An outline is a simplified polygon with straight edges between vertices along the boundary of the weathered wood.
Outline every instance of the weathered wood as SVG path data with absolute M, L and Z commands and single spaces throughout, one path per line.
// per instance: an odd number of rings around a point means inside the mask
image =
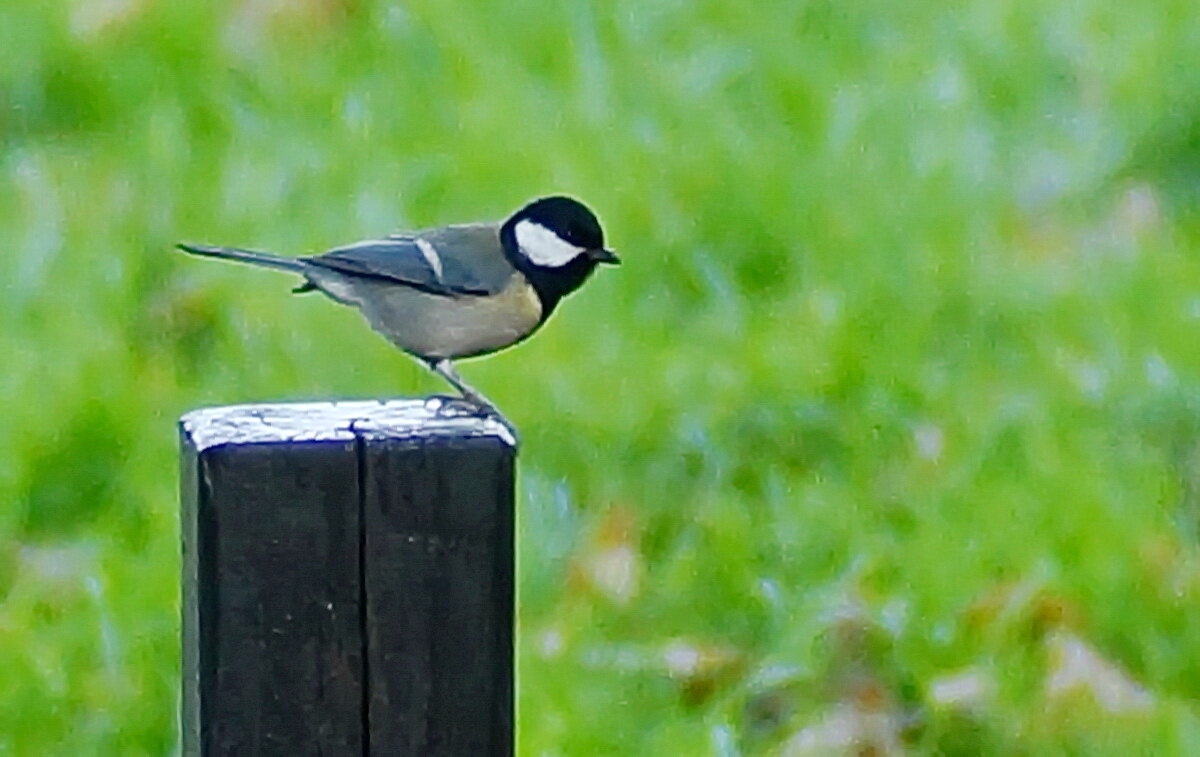
M 474 438 L 432 447 L 389 438 L 367 447 L 364 484 L 368 651 L 372 751 L 382 755 L 436 754 L 459 755 L 505 754 L 511 749 L 513 696 L 511 671 L 513 584 L 512 463 L 508 455 L 498 455 L 494 439 Z
M 408 755 L 511 754 L 513 706 L 513 440 L 502 424 L 476 418 L 439 418 L 420 401 L 241 406 L 191 412 L 182 421 L 184 695 L 183 740 L 186 755 Z

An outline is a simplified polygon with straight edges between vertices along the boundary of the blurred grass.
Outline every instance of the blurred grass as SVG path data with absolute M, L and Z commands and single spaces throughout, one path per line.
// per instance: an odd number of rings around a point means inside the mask
M 838 738 L 929 753 L 1193 753 L 1200 742 L 1200 226 L 1200 19 L 1190 2 L 747 3 L 441 3 L 76 1 L 58 6 L 0 5 L 0 282 L 0 596 L 0 754 L 164 754 L 176 749 L 178 556 L 174 419 L 192 406 L 276 399 L 397 396 L 441 388 L 366 329 L 356 314 L 313 297 L 289 297 L 283 276 L 185 259 L 168 249 L 179 238 L 302 253 L 401 227 L 500 217 L 537 194 L 568 191 L 593 205 L 628 264 L 601 274 L 521 350 L 465 367 L 522 428 L 520 739 L 522 754 L 791 754 L 834 749 Z M 1070 657 L 1074 639 L 1096 654 Z

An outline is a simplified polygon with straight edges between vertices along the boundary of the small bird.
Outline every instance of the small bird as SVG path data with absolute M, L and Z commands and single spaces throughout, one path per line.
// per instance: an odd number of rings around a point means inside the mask
M 561 299 L 581 286 L 599 263 L 619 264 L 619 257 L 604 245 L 604 235 L 596 216 L 581 203 L 569 197 L 555 196 L 533 200 L 502 223 L 461 224 L 397 234 L 338 247 L 319 255 L 293 258 L 243 249 L 179 243 L 178 248 L 191 254 L 228 259 L 298 273 L 305 279 L 293 292 L 320 291 L 339 303 L 357 307 L 376 331 L 454 386 L 473 410 L 503 418 L 493 404 L 458 375 L 453 360 L 493 353 L 525 340 L 547 320 Z

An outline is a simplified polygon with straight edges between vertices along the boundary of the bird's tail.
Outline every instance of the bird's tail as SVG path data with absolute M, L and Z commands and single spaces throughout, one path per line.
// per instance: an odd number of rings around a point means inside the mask
M 304 265 L 298 259 L 278 256 L 272 254 L 242 249 L 180 243 L 176 245 L 179 249 L 194 255 L 213 257 L 234 260 L 246 263 L 301 273 L 304 273 Z

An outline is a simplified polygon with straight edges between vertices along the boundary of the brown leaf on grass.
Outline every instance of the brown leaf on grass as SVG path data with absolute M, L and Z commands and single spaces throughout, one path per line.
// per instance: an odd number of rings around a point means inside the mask
M 877 708 L 891 705 L 892 693 L 908 675 L 899 667 L 894 651 L 894 639 L 891 633 L 871 615 L 861 602 L 850 599 L 824 617 L 825 628 L 818 638 L 818 656 L 823 662 L 819 674 L 826 692 L 839 701 L 853 701 L 866 708 Z
M 896 654 L 894 633 L 876 618 L 862 601 L 850 596 L 824 617 L 825 628 L 817 639 L 816 656 L 821 662 L 816 672 L 817 691 L 835 703 L 816 720 L 788 737 L 780 753 L 786 755 L 831 754 L 900 754 L 905 743 L 914 738 L 924 718 L 922 707 L 914 695 L 917 687 Z
M 1112 714 L 1144 712 L 1153 707 L 1155 700 L 1149 692 L 1115 664 L 1103 657 L 1097 650 L 1076 634 L 1065 631 L 1058 631 L 1051 635 L 1046 642 L 1049 667 L 1045 688 L 1047 700 L 1062 701 L 1079 694 L 1088 696 L 1105 711 Z
M 1035 639 L 1042 638 L 1048 633 L 1061 628 L 1080 628 L 1083 623 L 1082 613 L 1074 601 L 1053 591 L 1037 580 L 1027 579 L 1020 581 L 1008 581 L 993 586 L 970 604 L 963 613 L 963 622 L 968 629 L 984 632 L 1014 631 Z
M 677 638 L 662 644 L 602 644 L 585 646 L 578 650 L 578 659 L 586 667 L 626 673 L 658 676 L 665 675 L 678 684 L 685 703 L 692 705 L 700 704 L 723 687 L 733 683 L 741 677 L 746 667 L 746 655 L 732 646 L 714 642 Z M 551 649 L 537 649 L 545 657 L 557 656 L 564 651 L 565 639 L 542 636 L 538 641 L 540 645 L 549 642 Z
M 625 606 L 639 594 L 643 566 L 639 546 L 637 525 L 633 511 L 624 507 L 612 507 L 602 517 L 594 532 L 572 561 L 569 580 L 574 587 L 596 593 L 616 605 Z
M 743 706 L 741 718 L 743 732 L 750 745 L 776 741 L 796 715 L 801 704 L 811 687 L 796 671 L 780 666 L 769 666 L 756 677 L 768 680 L 752 682 L 751 686 L 753 690 Z M 762 751 L 751 749 L 751 753 Z
M 745 669 L 746 658 L 740 651 L 730 646 L 679 639 L 668 642 L 663 651 L 663 659 L 668 675 L 680 685 L 684 700 L 690 705 L 697 705 L 702 703 L 723 686 L 738 678 Z
M 882 757 L 904 754 L 904 720 L 897 711 L 868 709 L 852 703 L 843 703 L 829 710 L 816 722 L 796 732 L 783 744 L 778 753 L 782 757 L 798 757 L 840 755 L 870 755 Z
M 977 665 L 934 678 L 928 683 L 928 697 L 933 705 L 946 709 L 982 713 L 993 698 L 996 687 L 994 676 L 987 670 Z

